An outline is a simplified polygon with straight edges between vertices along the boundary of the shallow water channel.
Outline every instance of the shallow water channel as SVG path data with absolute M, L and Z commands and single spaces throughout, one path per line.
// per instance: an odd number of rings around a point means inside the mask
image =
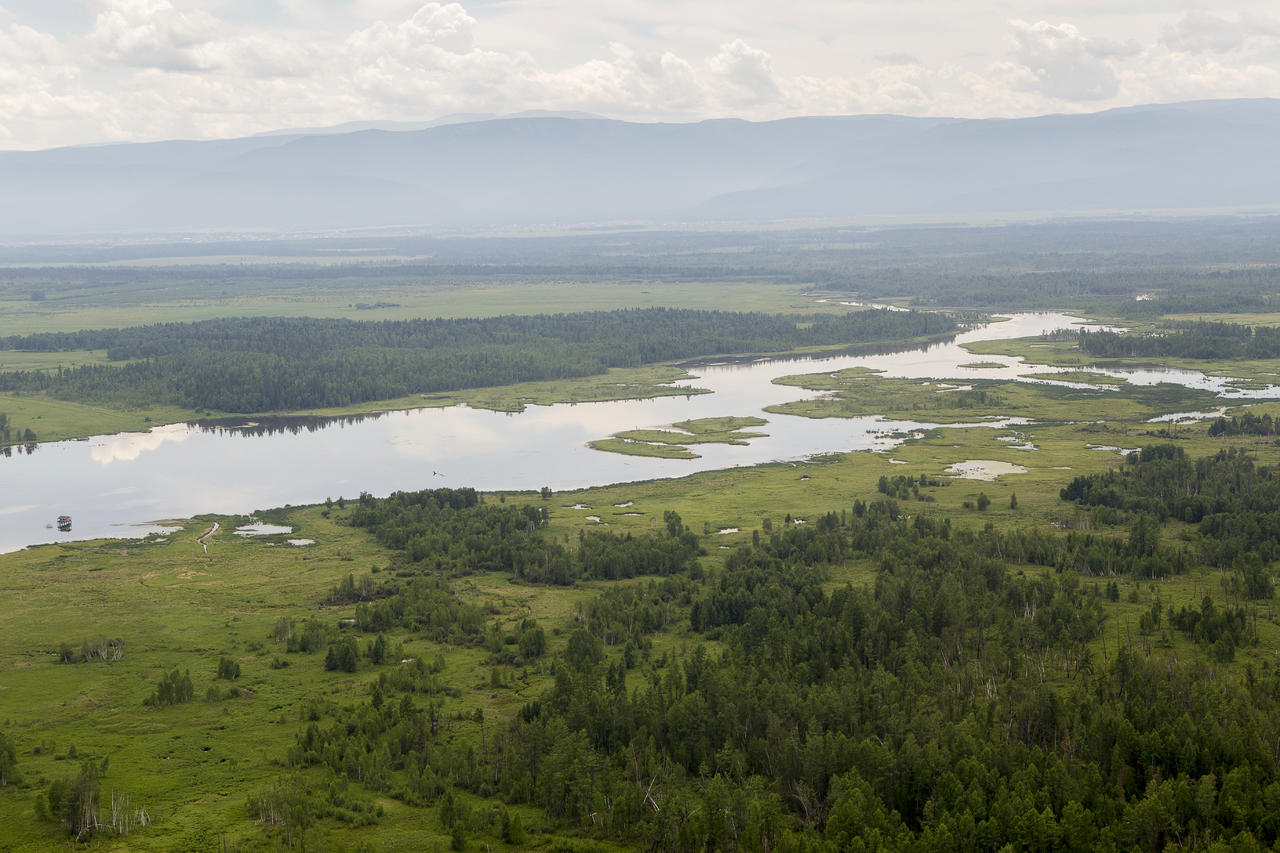
M 1083 322 L 1063 313 L 1020 314 L 961 334 L 954 342 L 893 354 L 697 365 L 691 384 L 714 393 L 643 400 L 533 406 L 518 415 L 459 407 L 402 411 L 346 419 L 265 421 L 258 426 L 179 424 L 131 433 L 39 445 L 35 453 L 0 458 L 0 553 L 39 543 L 103 537 L 138 537 L 157 529 L 146 522 L 203 513 L 246 514 L 261 508 L 320 502 L 326 498 L 446 486 L 473 486 L 482 490 L 565 489 L 666 477 L 777 460 L 797 460 L 827 452 L 891 449 L 903 441 L 902 434 L 929 424 L 885 420 L 875 417 L 814 419 L 763 413 L 763 406 L 814 397 L 814 391 L 772 384 L 775 377 L 799 373 L 830 372 L 858 365 L 883 370 L 886 376 L 945 379 L 1008 378 L 1035 372 L 1051 382 L 1054 369 L 1027 365 L 1013 358 L 971 354 L 958 345 L 967 341 L 1023 337 Z M 743 446 L 698 444 L 699 460 L 677 460 L 628 456 L 592 450 L 585 443 L 623 430 L 658 427 L 694 418 L 755 415 L 767 418 L 766 436 Z M 1140 385 L 1169 382 L 1214 390 L 1229 397 L 1278 396 L 1272 391 L 1233 391 L 1222 380 L 1189 370 L 1106 371 Z M 62 514 L 73 516 L 73 532 L 63 534 L 50 525 Z M 961 367 L 979 361 L 1005 364 L 999 369 Z M 986 421 L 984 425 L 1005 426 L 1011 421 Z

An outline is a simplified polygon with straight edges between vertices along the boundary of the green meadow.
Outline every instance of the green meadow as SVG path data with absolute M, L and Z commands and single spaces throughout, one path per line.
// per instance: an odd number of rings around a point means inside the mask
M 222 277 L 214 266 L 204 278 L 132 277 L 128 268 L 120 268 L 110 287 L 95 283 L 67 267 L 56 294 L 34 302 L 27 290 L 5 289 L 0 269 L 0 323 L 7 336 L 133 326 L 143 323 L 189 322 L 226 317 L 306 317 L 390 320 L 438 317 L 456 318 L 660 307 L 791 313 L 822 311 L 841 312 L 849 309 L 819 303 L 802 288 L 765 278 L 698 279 L 636 278 L 567 280 L 465 272 L 452 277 L 424 279 L 410 275 L 371 281 L 357 270 L 336 276 L 326 267 L 316 267 L 316 276 L 276 277 L 266 265 L 257 275 Z

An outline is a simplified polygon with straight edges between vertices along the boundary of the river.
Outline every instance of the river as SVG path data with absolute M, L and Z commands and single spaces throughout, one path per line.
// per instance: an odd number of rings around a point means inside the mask
M 698 471 L 804 458 L 828 452 L 892 449 L 903 440 L 902 433 L 930 425 L 869 417 L 816 419 L 762 413 L 763 406 L 814 397 L 814 391 L 772 384 L 776 377 L 797 373 L 829 372 L 858 365 L 883 370 L 886 376 L 946 379 L 1007 378 L 1034 372 L 1049 380 L 1054 370 L 999 356 L 974 356 L 960 346 L 963 342 L 1022 337 L 1081 323 L 1081 319 L 1058 313 L 1026 313 L 965 332 L 952 342 L 894 354 L 698 365 L 691 384 L 714 393 L 642 400 L 534 406 L 521 413 L 501 413 L 464 407 L 400 411 L 348 419 L 291 421 L 292 429 L 244 429 L 220 425 L 174 424 L 150 430 L 39 445 L 34 453 L 0 458 L 0 553 L 39 543 L 105 537 L 134 538 L 159 529 L 147 522 L 204 513 L 247 514 L 262 508 L 322 502 L 324 498 L 448 486 L 471 486 L 484 490 L 566 489 L 684 475 Z M 635 457 L 591 450 L 586 443 L 628 429 L 659 427 L 687 419 L 752 415 L 767 418 L 766 436 L 744 446 L 698 445 L 696 461 Z M 1138 385 L 1170 382 L 1213 390 L 1231 397 L 1276 396 L 1274 392 L 1233 391 L 1220 379 L 1192 371 L 1148 369 L 1110 372 Z M 73 516 L 73 532 L 61 534 L 52 524 L 60 514 Z M 963 363 L 1001 362 L 1000 369 L 964 368 Z M 985 421 L 982 425 L 1001 426 L 1012 421 Z

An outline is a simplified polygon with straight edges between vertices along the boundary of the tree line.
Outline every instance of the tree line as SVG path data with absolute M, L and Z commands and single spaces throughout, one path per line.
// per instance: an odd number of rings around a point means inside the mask
M 1256 327 L 1224 322 L 1202 322 L 1179 324 L 1152 334 L 1131 334 L 1100 330 L 1092 331 L 1081 329 L 1078 334 L 1078 348 L 1086 354 L 1099 357 L 1175 357 L 1195 359 L 1262 359 L 1280 357 L 1280 328 Z
M 625 367 L 718 354 L 778 352 L 811 346 L 837 346 L 945 335 L 957 330 L 954 320 L 938 314 L 870 310 L 839 315 L 823 314 L 794 316 L 655 308 L 572 314 L 373 322 L 300 318 L 240 318 L 3 338 L 0 347 L 47 352 L 104 348 L 114 364 L 0 373 L 0 391 L 42 391 L 63 399 L 135 405 L 166 403 L 192 408 L 243 413 L 338 406 L 421 393 L 597 375 L 612 367 Z

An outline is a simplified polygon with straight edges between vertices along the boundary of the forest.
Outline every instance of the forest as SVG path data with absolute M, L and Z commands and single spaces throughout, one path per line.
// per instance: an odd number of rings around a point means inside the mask
M 126 405 L 171 404 L 193 409 L 246 413 L 332 407 L 417 394 L 595 375 L 614 367 L 629 367 L 708 355 L 779 352 L 813 346 L 838 347 L 948 335 L 958 330 L 955 321 L 940 314 L 878 310 L 794 316 L 667 309 L 634 309 L 557 315 L 511 316 L 464 320 L 358 321 L 299 318 L 230 319 L 65 333 L 50 333 L 0 339 L 0 349 L 41 352 L 105 350 L 114 363 L 0 373 L 0 392 L 43 392 L 60 399 Z
M 1175 325 L 1152 334 L 1126 334 L 1102 330 L 1092 331 L 1081 329 L 1078 334 L 1078 345 L 1081 352 L 1097 357 L 1175 357 L 1195 359 L 1268 359 L 1280 356 L 1280 329 L 1262 326 L 1255 327 L 1223 322 L 1200 322 Z
M 338 598 L 358 599 L 357 622 L 366 634 L 402 627 L 489 649 L 492 662 L 532 663 L 546 654 L 540 626 L 529 621 L 512 634 L 487 625 L 483 612 L 457 606 L 449 581 L 479 572 L 521 572 L 507 557 L 514 536 L 543 566 L 565 561 L 570 576 L 650 576 L 640 584 L 608 590 L 586 604 L 552 667 L 555 683 L 508 722 L 495 722 L 481 743 L 451 739 L 439 705 L 448 688 L 425 664 L 377 671 L 367 699 L 308 722 L 287 754 L 291 768 L 320 768 L 409 804 L 433 807 L 459 844 L 478 831 L 515 843 L 524 830 L 507 809 L 523 803 L 589 835 L 664 850 L 999 850 L 1111 850 L 1183 848 L 1264 849 L 1279 840 L 1280 671 L 1268 667 L 1240 684 L 1197 660 L 1156 664 L 1127 641 L 1113 641 L 1100 660 L 1092 645 L 1107 631 L 1102 609 L 1116 572 L 1140 572 L 1163 545 L 1143 540 L 1139 521 L 1187 490 L 1224 499 L 1222 484 L 1245 476 L 1253 509 L 1209 507 L 1182 572 L 1206 560 L 1238 559 L 1216 544 L 1235 537 L 1214 520 L 1224 514 L 1246 530 L 1266 528 L 1279 479 L 1237 454 L 1191 460 L 1172 447 L 1158 447 L 1113 473 L 1068 484 L 1062 500 L 1115 508 L 1115 562 L 1108 572 L 1070 565 L 1071 534 L 1025 535 L 963 529 L 926 512 L 909 517 L 889 498 L 835 510 L 808 524 L 756 534 L 704 575 L 693 568 L 696 542 L 673 512 L 654 538 L 593 533 L 574 557 L 541 539 L 540 507 L 508 508 L 449 490 L 360 499 L 350 518 L 398 552 L 395 581 L 348 580 Z M 1142 632 L 1178 630 L 1223 659 L 1225 648 L 1254 642 L 1247 592 L 1238 606 L 1155 607 Z M 827 583 L 832 566 L 858 558 L 875 563 L 874 581 L 863 588 Z M 676 659 L 653 651 L 655 637 L 682 629 L 708 641 Z M 506 805 L 476 814 L 461 792 Z M 1110 495 L 1156 494 L 1156 504 L 1102 498 Z M 524 575 L 531 582 L 563 583 L 553 571 Z M 295 783 L 287 795 L 304 802 L 314 794 Z M 650 555 L 625 568 L 631 551 Z

